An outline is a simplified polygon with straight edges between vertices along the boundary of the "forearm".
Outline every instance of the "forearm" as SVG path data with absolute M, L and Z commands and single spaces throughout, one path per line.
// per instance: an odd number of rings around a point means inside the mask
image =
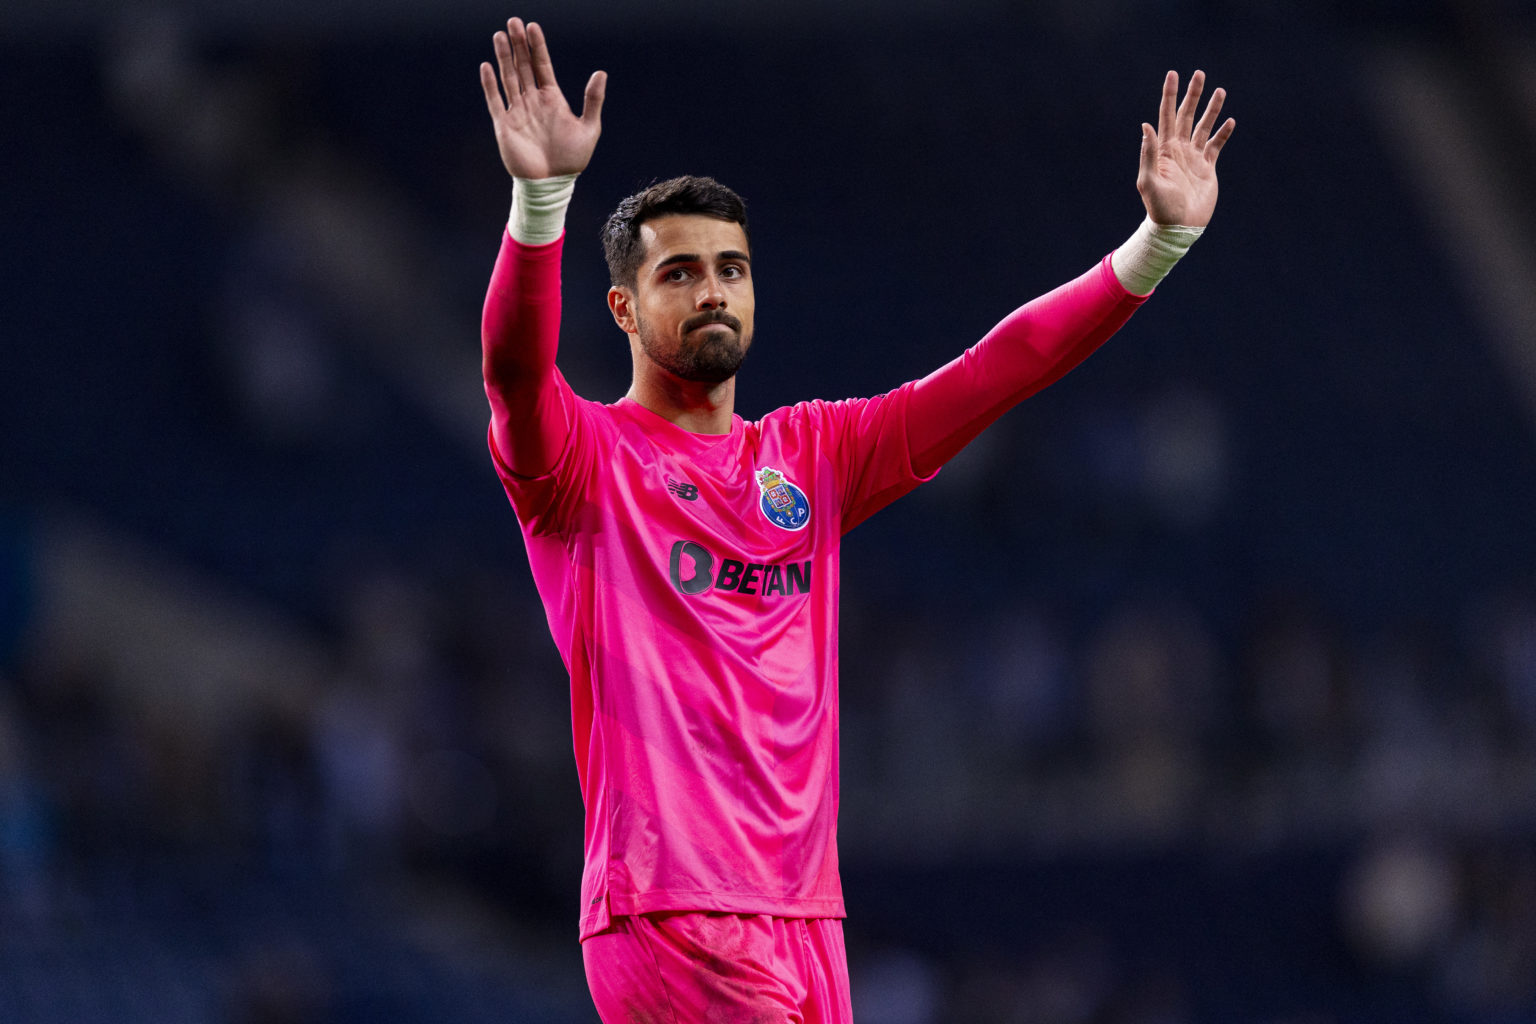
M 922 477 L 933 473 L 1011 407 L 1055 382 L 1085 359 L 1121 327 L 1146 297 L 1130 293 L 1117 279 L 1108 256 L 1092 270 L 1015 310 L 964 354 L 916 383 L 906 426 L 914 470 Z
M 1018 309 L 961 357 L 917 383 L 907 432 L 914 468 L 921 477 L 933 473 L 1008 409 L 1064 376 L 1117 331 L 1200 236 L 1204 228 L 1153 223 L 1149 215 L 1128 239 L 1091 271 Z
M 523 476 L 538 476 L 550 470 L 564 446 L 569 426 L 555 367 L 561 311 L 560 274 L 564 205 L 569 196 L 568 181 L 554 217 L 533 218 L 532 230 L 518 197 L 491 277 L 482 317 L 482 367 L 487 396 L 491 406 L 491 443 L 508 468 Z M 530 236 L 544 244 L 524 244 Z

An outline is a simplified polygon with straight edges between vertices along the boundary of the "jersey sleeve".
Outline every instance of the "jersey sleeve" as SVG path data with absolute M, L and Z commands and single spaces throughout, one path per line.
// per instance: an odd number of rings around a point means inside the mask
M 1015 310 L 962 355 L 914 384 L 905 421 L 914 472 L 925 477 L 934 473 L 1008 409 L 1063 377 L 1115 333 L 1147 297 L 1128 292 L 1118 281 L 1107 255 L 1095 268 Z
M 505 230 L 485 301 L 482 318 L 482 365 L 485 388 L 491 410 L 489 444 L 498 464 L 516 476 L 532 478 L 547 474 L 561 457 L 569 437 L 572 411 L 571 391 L 555 367 L 561 311 L 560 266 L 563 238 L 547 245 L 530 246 L 517 242 Z
M 914 384 L 910 383 L 882 395 L 831 402 L 811 401 L 802 407 L 815 418 L 824 449 L 837 470 L 841 500 L 841 532 L 846 533 L 870 516 L 931 477 L 915 473 L 909 450 L 907 421 Z
M 555 365 L 561 309 L 560 263 L 563 238 L 547 245 L 523 245 L 504 232 L 485 302 L 482 321 L 482 363 L 485 388 L 491 411 L 488 441 L 497 472 L 520 519 L 534 533 L 549 533 L 563 530 L 562 479 L 570 477 L 580 425 L 579 400 Z
M 965 353 L 924 378 L 873 398 L 809 404 L 830 444 L 841 482 L 843 532 L 848 531 L 883 507 L 935 475 L 946 462 L 1012 406 L 1061 378 L 1119 329 L 1146 297 L 1132 294 L 1119 283 L 1107 257 L 1092 270 L 1015 310 Z

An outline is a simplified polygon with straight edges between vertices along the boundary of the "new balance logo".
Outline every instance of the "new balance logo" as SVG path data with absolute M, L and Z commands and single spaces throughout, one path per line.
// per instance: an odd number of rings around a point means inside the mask
M 668 477 L 666 481 L 666 486 L 669 491 L 681 499 L 688 501 L 697 500 L 699 493 L 697 486 L 684 482 L 676 481 Z

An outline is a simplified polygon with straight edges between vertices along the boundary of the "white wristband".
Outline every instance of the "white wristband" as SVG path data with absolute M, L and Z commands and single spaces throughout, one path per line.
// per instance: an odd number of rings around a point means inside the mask
M 527 245 L 544 245 L 558 240 L 564 229 L 565 213 L 573 193 L 576 173 L 541 179 L 514 178 L 513 196 L 508 225 L 509 232 L 514 240 Z
M 1111 264 L 1120 283 L 1130 292 L 1137 295 L 1149 295 L 1204 231 L 1203 227 L 1155 224 L 1148 216 L 1126 242 L 1111 255 Z

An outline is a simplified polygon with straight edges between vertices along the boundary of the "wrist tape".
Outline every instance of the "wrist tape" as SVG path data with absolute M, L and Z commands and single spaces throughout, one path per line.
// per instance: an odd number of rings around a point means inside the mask
M 525 245 L 544 245 L 558 240 L 564 229 L 565 213 L 573 193 L 576 173 L 540 179 L 514 178 L 513 195 L 508 227 L 512 238 Z
M 1155 224 L 1149 215 L 1126 242 L 1111 255 L 1111 264 L 1119 281 L 1129 292 L 1139 295 L 1149 294 L 1204 231 L 1203 227 Z

